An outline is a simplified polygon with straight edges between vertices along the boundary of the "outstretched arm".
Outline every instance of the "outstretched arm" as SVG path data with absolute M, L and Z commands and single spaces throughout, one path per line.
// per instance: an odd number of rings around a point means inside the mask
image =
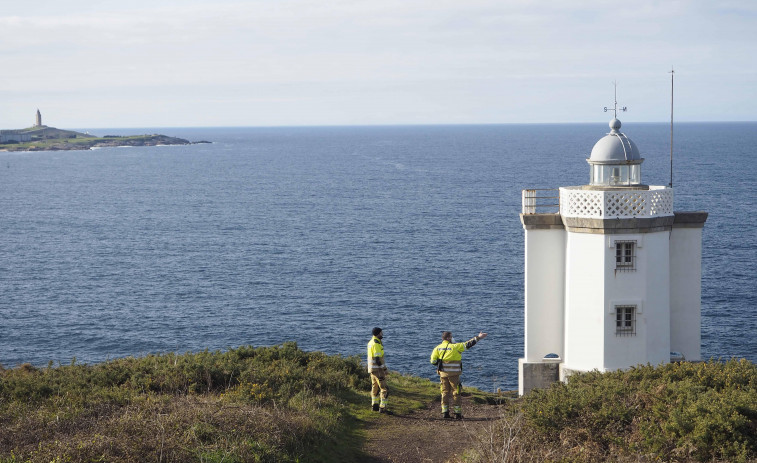
M 479 334 L 465 343 L 465 348 L 468 349 L 472 347 L 479 341 L 487 336 L 489 334 L 482 332 L 479 333 Z

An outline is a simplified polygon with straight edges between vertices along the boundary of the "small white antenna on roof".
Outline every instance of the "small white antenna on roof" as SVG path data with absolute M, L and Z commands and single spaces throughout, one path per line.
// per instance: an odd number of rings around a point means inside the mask
M 619 108 L 618 106 L 617 99 L 617 82 L 613 80 L 614 88 L 614 107 L 615 108 L 611 109 L 606 106 L 604 108 L 604 112 L 608 112 L 609 110 L 613 110 L 614 112 L 614 116 L 617 120 L 617 114 L 618 110 L 623 111 L 623 112 L 627 111 L 627 107 L 623 107 Z

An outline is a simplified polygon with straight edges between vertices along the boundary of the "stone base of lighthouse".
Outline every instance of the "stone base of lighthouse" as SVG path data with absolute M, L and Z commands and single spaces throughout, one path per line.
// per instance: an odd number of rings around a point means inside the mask
M 526 362 L 526 359 L 521 358 L 518 365 L 519 379 L 519 395 L 524 395 L 534 389 L 541 389 L 546 388 L 560 380 L 560 360 L 551 361 L 547 360 L 539 362 Z

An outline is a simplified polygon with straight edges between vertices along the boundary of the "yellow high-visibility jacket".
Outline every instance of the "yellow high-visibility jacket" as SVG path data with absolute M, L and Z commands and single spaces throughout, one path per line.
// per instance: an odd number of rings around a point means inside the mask
M 367 357 L 368 371 L 373 374 L 380 377 L 384 375 L 387 369 L 387 367 L 384 358 L 384 350 L 380 339 L 375 336 L 373 337 L 367 346 Z
M 437 365 L 437 371 L 440 376 L 453 376 L 462 374 L 462 352 L 476 344 L 478 340 L 477 336 L 468 341 L 461 343 L 452 343 L 445 340 L 433 349 L 430 360 L 431 364 Z

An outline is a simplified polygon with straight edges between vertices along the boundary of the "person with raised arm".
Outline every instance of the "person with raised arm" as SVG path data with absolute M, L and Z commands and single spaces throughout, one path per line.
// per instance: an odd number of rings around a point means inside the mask
M 442 334 L 442 343 L 435 347 L 431 355 L 430 362 L 437 367 L 437 372 L 440 377 L 441 401 L 442 412 L 443 418 L 447 419 L 451 418 L 449 410 L 450 402 L 453 404 L 455 419 L 462 420 L 461 399 L 460 395 L 461 389 L 460 376 L 462 372 L 462 352 L 472 347 L 479 341 L 487 336 L 487 333 L 481 332 L 468 341 L 460 343 L 454 343 L 451 331 L 444 331 Z

